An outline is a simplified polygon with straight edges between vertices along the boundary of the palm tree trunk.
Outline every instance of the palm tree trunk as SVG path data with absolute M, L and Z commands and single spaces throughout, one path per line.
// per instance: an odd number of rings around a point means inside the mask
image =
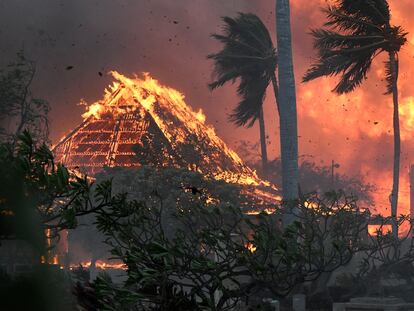
M 398 203 L 399 183 L 400 161 L 401 148 L 400 135 L 399 114 L 398 91 L 398 87 L 397 83 L 398 79 L 398 61 L 394 52 L 390 52 L 389 55 L 390 59 L 390 63 L 391 73 L 393 81 L 392 87 L 393 103 L 393 119 L 394 141 L 394 152 L 393 175 L 393 183 L 391 195 L 391 205 L 392 227 L 392 231 L 395 238 L 398 238 L 397 211 Z
M 272 84 L 274 92 L 276 103 L 278 114 L 280 119 L 279 95 L 279 91 L 277 79 L 275 73 L 273 73 L 271 77 Z
M 277 35 L 278 57 L 279 99 L 280 121 L 280 137 L 282 170 L 282 188 L 283 201 L 288 202 L 298 198 L 298 145 L 296 100 L 295 85 L 293 66 L 291 37 L 290 12 L 289 0 L 276 0 L 276 19 Z
M 263 107 L 261 107 L 259 118 L 260 136 L 261 150 L 262 170 L 263 176 L 267 177 L 267 165 L 268 161 L 267 150 L 266 142 L 265 123 L 264 118 Z

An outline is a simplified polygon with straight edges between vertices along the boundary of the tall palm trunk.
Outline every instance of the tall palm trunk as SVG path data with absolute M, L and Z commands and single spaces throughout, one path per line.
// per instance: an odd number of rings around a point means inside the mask
M 262 172 L 263 176 L 267 177 L 267 166 L 268 160 L 267 151 L 266 140 L 265 123 L 264 119 L 263 106 L 260 111 L 259 120 L 260 134 L 261 152 L 262 168 Z
M 393 175 L 393 183 L 391 195 L 391 205 L 392 227 L 392 231 L 395 238 L 398 238 L 397 212 L 398 202 L 399 183 L 400 161 L 401 148 L 400 144 L 400 135 L 399 114 L 398 91 L 398 61 L 394 52 L 389 52 L 390 61 L 390 65 L 392 81 L 393 108 L 393 120 L 394 142 L 394 152 Z
M 280 122 L 280 139 L 282 167 L 282 190 L 283 200 L 287 202 L 298 198 L 298 160 L 297 121 L 296 100 L 292 53 L 290 15 L 289 0 L 276 0 L 276 18 L 277 36 L 278 56 L 279 100 Z

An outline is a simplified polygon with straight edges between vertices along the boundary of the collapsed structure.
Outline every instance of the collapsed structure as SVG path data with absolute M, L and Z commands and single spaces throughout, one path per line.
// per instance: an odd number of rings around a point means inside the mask
M 116 81 L 106 91 L 103 99 L 87 107 L 81 124 L 61 140 L 54 148 L 56 160 L 71 168 L 76 168 L 88 174 L 94 174 L 106 167 L 137 167 L 150 164 L 159 167 L 173 166 L 197 171 L 208 177 L 242 185 L 245 189 L 264 203 L 275 205 L 280 198 L 276 187 L 258 177 L 255 171 L 246 166 L 237 154 L 228 147 L 216 134 L 214 128 L 205 124 L 205 117 L 201 110 L 196 112 L 185 103 L 183 95 L 178 91 L 162 85 L 145 72 L 143 79 L 137 77 L 128 78 L 117 72 L 110 72 Z

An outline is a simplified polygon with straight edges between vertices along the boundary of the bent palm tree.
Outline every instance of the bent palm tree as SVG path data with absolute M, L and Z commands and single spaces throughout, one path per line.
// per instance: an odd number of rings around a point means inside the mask
M 265 129 L 263 110 L 263 103 L 268 85 L 272 80 L 276 98 L 278 89 L 275 73 L 277 62 L 276 52 L 269 33 L 266 27 L 260 19 L 260 18 L 253 14 L 248 14 L 240 13 L 236 18 L 224 17 L 224 35 L 215 34 L 211 36 L 225 45 L 219 53 L 211 54 L 207 57 L 215 61 L 215 68 L 214 72 L 216 80 L 209 85 L 210 89 L 215 89 L 222 86 L 228 82 L 234 82 L 238 79 L 240 80 L 237 91 L 241 100 L 228 118 L 238 126 L 244 126 L 251 127 L 258 119 L 260 124 L 260 132 L 262 163 L 263 172 L 266 172 L 267 160 Z
M 398 93 L 398 53 L 400 49 L 406 42 L 406 34 L 401 27 L 390 25 L 390 10 L 386 0 L 368 0 L 364 1 L 346 0 L 340 0 L 334 5 L 324 10 L 329 21 L 325 23 L 326 29 L 313 30 L 314 46 L 318 51 L 319 57 L 316 63 L 305 74 L 303 81 L 309 81 L 322 76 L 342 76 L 333 91 L 339 94 L 351 92 L 363 82 L 374 58 L 383 52 L 387 52 L 389 58 L 386 64 L 387 94 L 393 94 L 394 161 L 393 170 L 393 185 L 390 197 L 393 234 L 398 237 L 397 213 L 399 182 L 400 158 L 400 139 Z

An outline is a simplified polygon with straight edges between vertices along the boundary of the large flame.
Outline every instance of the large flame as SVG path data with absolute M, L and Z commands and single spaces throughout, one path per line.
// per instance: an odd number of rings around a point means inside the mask
M 169 142 L 174 147 L 187 141 L 189 134 L 195 134 L 202 141 L 208 143 L 214 148 L 222 151 L 234 164 L 243 169 L 238 174 L 218 167 L 215 176 L 218 179 L 223 179 L 229 182 L 236 182 L 240 184 L 253 185 L 264 185 L 269 186 L 269 183 L 259 179 L 254 171 L 248 169 L 238 155 L 225 144 L 217 135 L 213 127 L 205 124 L 206 117 L 201 109 L 197 112 L 192 109 L 185 103 L 183 94 L 172 88 L 162 85 L 148 73 L 144 73 L 143 80 L 137 77 L 131 78 L 126 77 L 116 71 L 112 71 L 111 74 L 117 80 L 106 91 L 103 99 L 86 107 L 86 111 L 83 115 L 84 120 L 91 118 L 99 119 L 108 114 L 115 116 L 119 114 L 131 113 L 143 107 L 150 115 Z M 119 98 L 123 98 L 130 104 L 119 106 Z M 177 118 L 180 123 L 176 123 L 170 118 L 166 117 L 166 114 L 170 114 Z M 203 173 L 203 168 L 199 167 L 198 170 Z
M 217 135 L 213 127 L 205 123 L 206 118 L 202 110 L 195 111 L 185 103 L 183 94 L 172 88 L 163 85 L 146 73 L 141 78 L 137 77 L 129 78 L 113 70 L 111 74 L 116 81 L 106 89 L 103 99 L 87 106 L 83 116 L 84 120 L 82 124 L 59 142 L 54 149 L 57 161 L 62 162 L 70 168 L 89 168 L 88 174 L 93 174 L 106 166 L 140 167 L 140 156 L 153 158 L 155 165 L 181 167 L 196 171 L 206 176 L 243 186 L 243 193 L 253 198 L 259 207 L 269 213 L 273 212 L 280 199 L 275 186 L 259 178 L 256 173 L 245 164 L 238 155 L 225 144 Z M 135 148 L 145 148 L 144 154 L 137 153 Z M 143 143 L 150 140 L 149 148 Z M 158 161 L 159 154 L 162 159 Z

